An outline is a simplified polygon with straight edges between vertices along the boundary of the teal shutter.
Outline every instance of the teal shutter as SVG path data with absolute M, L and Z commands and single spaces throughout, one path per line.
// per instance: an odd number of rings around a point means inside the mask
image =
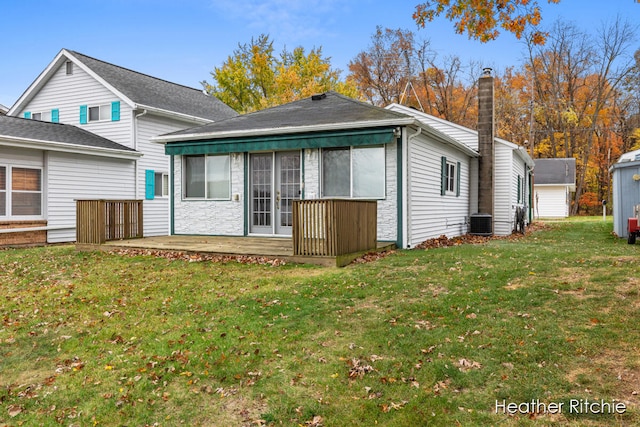
M 115 101 L 111 103 L 111 121 L 119 121 L 120 119 L 120 101 Z
M 24 113 L 24 118 L 27 119 L 31 119 L 31 112 L 27 111 L 25 112 Z
M 459 162 L 457 162 L 456 169 L 456 197 L 458 197 L 460 196 L 460 192 L 461 172 L 461 163 Z
M 51 122 L 54 123 L 59 123 L 59 109 L 52 109 L 51 112 Z
M 148 200 L 153 200 L 155 195 L 155 174 L 154 170 L 146 170 L 145 173 L 145 198 Z
M 441 159 L 441 194 L 443 197 L 446 193 L 447 183 L 447 162 L 446 157 L 442 156 Z
M 80 108 L 80 117 L 79 115 L 80 124 L 87 124 L 87 105 L 81 105 Z

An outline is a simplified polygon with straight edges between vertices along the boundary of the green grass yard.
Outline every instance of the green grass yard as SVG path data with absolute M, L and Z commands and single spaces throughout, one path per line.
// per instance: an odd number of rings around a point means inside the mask
M 425 250 L 401 251 L 382 259 L 341 269 L 294 265 L 277 266 L 183 261 L 155 257 L 76 252 L 72 246 L 1 250 L 0 258 L 0 426 L 121 426 L 266 426 L 569 425 L 640 425 L 640 315 L 639 246 L 611 236 L 611 219 L 585 218 L 553 223 L 521 239 Z M 508 409 L 523 403 L 538 404 L 531 414 L 525 406 Z M 615 404 L 626 406 L 624 413 L 611 413 Z

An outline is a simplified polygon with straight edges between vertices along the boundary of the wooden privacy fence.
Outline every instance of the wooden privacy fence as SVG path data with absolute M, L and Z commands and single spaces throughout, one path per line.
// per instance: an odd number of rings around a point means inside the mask
M 143 237 L 143 200 L 76 200 L 76 242 L 82 244 L 101 244 L 107 241 Z
M 317 199 L 315 200 L 295 200 L 293 206 L 293 228 L 292 232 L 294 255 L 317 256 L 336 256 L 377 249 L 377 202 L 368 200 Z

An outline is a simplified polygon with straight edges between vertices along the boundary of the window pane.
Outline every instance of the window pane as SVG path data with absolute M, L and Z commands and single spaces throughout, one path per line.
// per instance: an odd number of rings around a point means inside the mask
M 109 105 L 102 105 L 99 107 L 100 113 L 100 120 L 111 120 L 111 106 Z
M 0 191 L 0 216 L 6 216 L 6 191 Z
M 350 154 L 348 148 L 341 148 L 339 149 L 324 149 L 322 152 L 322 194 L 326 197 L 350 197 L 350 173 L 349 158 Z
M 41 215 L 41 193 L 32 193 L 12 192 L 12 216 L 35 215 Z
M 40 113 L 32 113 L 31 118 L 33 120 L 42 120 L 42 114 Z
M 41 171 L 38 169 L 18 168 L 14 167 L 12 170 L 12 190 L 25 191 L 41 191 Z
M 185 193 L 185 197 L 199 197 L 204 198 L 205 194 L 204 168 L 204 156 L 189 156 L 185 158 L 185 170 L 184 175 Z
M 158 197 L 162 197 L 164 195 L 163 192 L 163 174 L 161 173 L 155 173 L 154 176 L 154 195 Z
M 90 107 L 89 110 L 89 121 L 98 121 L 100 118 L 100 108 L 98 107 Z
M 6 190 L 6 167 L 2 166 L 0 166 L 0 190 Z
M 214 199 L 228 199 L 230 196 L 230 187 L 229 182 L 230 178 L 230 159 L 228 155 L 222 156 L 207 156 L 207 163 L 206 167 L 207 175 L 207 198 Z
M 164 196 L 168 196 L 169 194 L 169 176 L 166 174 L 164 174 L 162 178 L 162 195 Z
M 384 147 L 364 147 L 362 148 L 354 148 L 352 151 L 353 183 L 353 197 L 363 197 L 380 198 L 385 196 L 385 160 Z

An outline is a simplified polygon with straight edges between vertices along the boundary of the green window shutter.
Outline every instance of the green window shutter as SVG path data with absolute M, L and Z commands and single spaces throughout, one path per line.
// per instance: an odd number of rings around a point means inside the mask
M 27 111 L 25 112 L 24 113 L 24 118 L 27 119 L 31 119 L 31 112 Z
M 517 202 L 520 203 L 521 201 L 521 178 L 518 174 L 518 178 L 517 195 Z
M 145 198 L 148 200 L 153 200 L 155 195 L 155 174 L 154 170 L 146 170 L 145 173 Z
M 120 119 L 120 101 L 115 101 L 111 103 L 111 121 L 119 121 Z
M 459 162 L 457 162 L 456 167 L 456 197 L 458 197 L 460 196 L 460 192 L 461 172 L 461 163 Z
M 87 124 L 87 112 L 88 108 L 87 105 L 81 105 L 80 108 L 80 113 L 79 118 L 80 124 Z
M 51 112 L 51 122 L 54 123 L 59 123 L 59 109 L 52 109 Z
M 441 194 L 443 197 L 446 193 L 447 183 L 447 161 L 445 156 L 441 156 Z

